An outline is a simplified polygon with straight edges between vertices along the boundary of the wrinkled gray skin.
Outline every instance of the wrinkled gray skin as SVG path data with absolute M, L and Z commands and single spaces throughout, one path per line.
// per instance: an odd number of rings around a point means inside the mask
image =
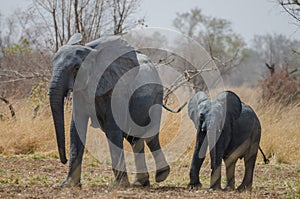
M 235 164 L 239 158 L 244 158 L 245 174 L 242 182 L 238 189 L 240 191 L 251 189 L 253 180 L 253 173 L 261 135 L 261 127 L 257 116 L 251 107 L 241 102 L 238 96 L 232 92 L 227 91 L 219 94 L 216 98 L 216 100 L 209 100 L 207 96 L 204 92 L 198 92 L 191 98 L 188 109 L 189 115 L 191 119 L 194 123 L 197 130 L 196 143 L 190 170 L 190 178 L 189 187 L 192 188 L 202 186 L 199 179 L 199 171 L 204 160 L 207 149 L 209 145 L 211 161 L 211 174 L 210 189 L 211 191 L 221 189 L 221 164 L 223 159 L 225 163 L 227 183 L 224 190 L 231 190 L 235 189 Z
M 124 55 L 113 63 L 115 67 L 105 73 L 105 78 L 100 79 L 95 98 L 95 105 L 97 117 L 101 127 L 109 141 L 113 170 L 115 177 L 114 185 L 119 186 L 129 186 L 123 150 L 113 150 L 113 144 L 117 146 L 119 149 L 123 149 L 123 138 L 125 137 L 131 145 L 134 152 L 144 154 L 144 140 L 150 149 L 156 162 L 165 165 L 156 171 L 156 181 L 160 182 L 166 179 L 169 173 L 170 169 L 161 150 L 158 133 L 152 137 L 141 139 L 128 135 L 120 129 L 114 120 L 111 109 L 111 95 L 113 87 L 119 77 L 108 76 L 115 74 L 121 75 L 134 67 L 139 65 L 141 60 L 144 63 L 139 72 L 143 73 L 147 72 L 147 77 L 159 78 L 157 71 L 151 61 L 145 56 L 135 51 L 131 51 Z M 67 163 L 65 148 L 64 109 L 64 99 L 73 88 L 74 82 L 79 68 L 86 57 L 96 46 L 101 45 L 101 39 L 90 43 L 85 46 L 75 44 L 81 40 L 80 35 L 76 35 L 71 38 L 68 44 L 60 48 L 53 58 L 52 65 L 53 68 L 49 91 L 50 102 L 55 128 L 60 159 L 63 164 Z M 81 114 L 79 119 L 83 124 L 80 128 L 84 129 L 79 138 L 78 131 L 75 125 L 74 114 L 72 118 L 70 130 L 70 149 L 69 168 L 66 180 L 60 186 L 80 186 L 81 170 L 82 160 L 84 149 L 86 132 L 89 116 L 88 114 Z M 130 113 L 135 123 L 142 125 L 146 125 L 150 122 L 149 109 L 153 104 L 162 104 L 163 96 L 163 89 L 159 86 L 149 85 L 137 90 L 130 99 Z M 149 186 L 149 175 L 147 171 L 144 173 L 138 173 L 133 185 L 145 186 Z M 143 169 L 146 168 L 145 155 L 135 156 L 136 166 Z M 124 59 L 126 64 L 121 66 L 117 64 L 124 63 Z M 121 67 L 125 71 L 117 71 Z M 112 87 L 105 87 L 106 84 Z M 118 170 L 114 168 L 123 168 Z

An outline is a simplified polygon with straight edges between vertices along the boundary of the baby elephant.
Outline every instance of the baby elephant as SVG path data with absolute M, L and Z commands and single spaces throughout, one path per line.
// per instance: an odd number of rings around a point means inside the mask
M 261 135 L 261 126 L 258 118 L 251 107 L 241 102 L 239 97 L 234 93 L 230 91 L 219 93 L 215 100 L 209 100 L 207 95 L 203 92 L 199 92 L 194 95 L 189 102 L 188 111 L 189 117 L 194 123 L 197 130 L 196 144 L 190 170 L 190 181 L 189 186 L 190 188 L 202 186 L 199 179 L 199 170 L 204 160 L 208 145 L 209 146 L 210 152 L 212 173 L 211 171 L 210 191 L 211 190 L 221 189 L 221 169 L 222 159 L 224 160 L 226 167 L 226 174 L 227 182 L 225 190 L 233 190 L 235 187 L 235 165 L 239 157 L 240 158 L 244 158 L 245 172 L 242 183 L 238 188 L 239 191 L 250 190 L 252 186 L 253 178 L 253 173 Z

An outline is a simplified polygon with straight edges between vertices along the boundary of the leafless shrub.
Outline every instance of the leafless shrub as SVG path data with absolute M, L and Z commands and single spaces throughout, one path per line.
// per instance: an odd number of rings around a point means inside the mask
M 31 51 L 24 53 L 6 53 L 4 57 L 1 61 L 0 76 L 0 90 L 6 93 L 6 97 L 9 98 L 13 97 L 16 98 L 21 98 L 30 96 L 32 88 L 36 85 L 41 81 L 48 82 L 51 76 L 51 64 L 50 66 L 51 58 L 51 54 L 29 50 Z
M 297 103 L 299 103 L 300 97 L 300 79 L 294 78 L 292 78 L 286 70 L 277 70 L 279 71 L 273 73 L 273 75 L 268 76 L 268 77 L 261 81 L 260 85 L 262 89 L 263 94 L 262 95 L 263 100 L 266 101 L 271 101 L 269 100 L 276 102 L 286 105 Z

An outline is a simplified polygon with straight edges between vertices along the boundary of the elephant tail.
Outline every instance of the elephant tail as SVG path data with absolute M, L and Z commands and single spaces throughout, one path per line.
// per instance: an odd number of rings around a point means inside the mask
M 259 149 L 263 156 L 264 162 L 266 164 L 270 163 L 269 162 L 269 159 L 267 158 L 266 157 L 263 151 L 259 145 Z
M 162 104 L 162 107 L 168 111 L 174 113 L 179 113 L 187 104 L 187 102 L 186 102 L 176 111 L 175 111 L 167 107 L 166 105 Z

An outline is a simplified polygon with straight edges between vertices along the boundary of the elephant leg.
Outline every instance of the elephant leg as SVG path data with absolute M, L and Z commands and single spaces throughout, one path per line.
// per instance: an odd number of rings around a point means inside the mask
M 254 169 L 257 155 L 258 149 L 258 144 L 255 144 L 251 146 L 250 151 L 246 154 L 244 158 L 245 172 L 244 177 L 242 183 L 238 188 L 238 191 L 250 190 L 252 189 L 253 177 Z
M 221 189 L 221 168 L 224 151 L 223 142 L 224 141 L 220 138 L 216 144 L 215 145 L 215 146 L 209 144 L 210 148 L 211 166 L 211 172 L 210 191 L 217 190 Z
M 221 168 L 223 156 L 223 142 L 220 138 L 219 140 L 213 148 L 212 146 L 210 150 L 211 162 L 211 172 L 210 191 L 217 190 L 221 189 Z M 217 143 L 219 142 L 220 140 L 220 143 Z
M 209 189 L 210 191 L 219 190 L 221 189 L 221 164 L 217 164 L 217 166 L 216 167 L 212 167 L 211 176 L 210 185 L 210 189 Z
M 190 178 L 190 181 L 188 186 L 189 188 L 202 187 L 202 185 L 200 181 L 199 176 L 200 169 L 204 161 L 208 145 L 207 140 L 207 138 L 205 138 L 205 134 L 201 133 L 197 133 L 196 145 L 195 148 L 193 156 L 189 174 Z
M 229 157 L 225 159 L 226 173 L 227 182 L 225 186 L 224 190 L 234 190 L 235 188 L 235 168 L 237 160 L 238 159 L 233 159 L 230 157 Z
M 156 166 L 156 173 L 155 178 L 156 182 L 161 182 L 165 180 L 168 176 L 170 171 L 170 167 L 165 158 L 165 156 L 161 148 L 159 138 L 159 134 L 157 134 L 152 137 L 148 138 L 145 139 L 145 140 L 155 160 Z
M 75 123 L 74 119 L 72 119 L 70 129 L 70 154 L 69 165 L 68 174 L 66 180 L 62 182 L 61 186 L 64 187 L 81 186 L 80 182 L 81 176 L 81 168 L 83 155 L 85 146 L 86 136 L 88 118 L 82 118 L 81 122 L 75 125 Z M 77 128 L 79 128 L 79 131 L 77 131 Z M 77 133 L 80 132 L 80 135 Z
M 107 131 L 106 132 L 106 138 L 107 136 L 110 151 L 112 163 L 112 167 L 113 171 L 115 177 L 114 186 L 128 187 L 130 185 L 129 182 L 126 169 L 125 158 L 123 146 L 123 135 L 122 131 L 118 130 L 109 130 Z
M 131 184 L 134 186 L 141 186 L 143 187 L 150 186 L 149 175 L 148 171 L 147 173 L 147 168 L 146 163 L 144 149 L 144 139 L 134 137 L 130 136 L 126 136 L 127 141 L 130 143 L 134 153 L 134 157 L 136 168 L 136 176 L 133 183 Z

